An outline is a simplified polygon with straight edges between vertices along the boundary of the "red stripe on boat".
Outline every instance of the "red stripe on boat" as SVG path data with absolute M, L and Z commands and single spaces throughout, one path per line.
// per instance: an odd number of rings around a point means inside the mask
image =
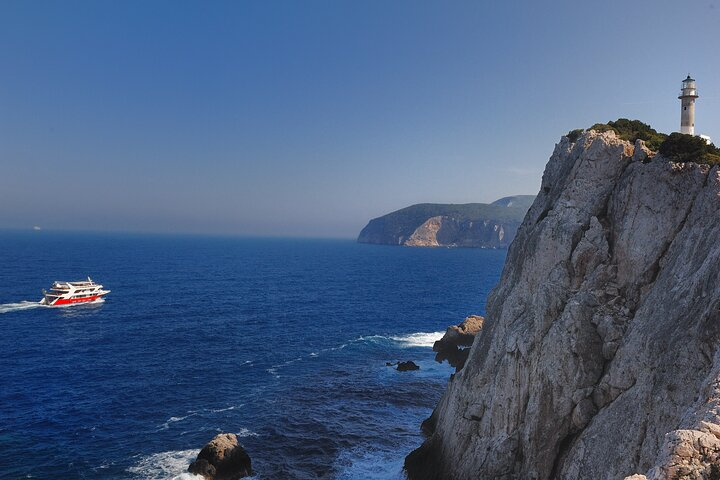
M 94 296 L 81 298 L 59 299 L 54 303 L 51 305 L 61 305 L 66 304 L 81 303 L 88 302 L 96 300 L 101 297 L 98 295 Z

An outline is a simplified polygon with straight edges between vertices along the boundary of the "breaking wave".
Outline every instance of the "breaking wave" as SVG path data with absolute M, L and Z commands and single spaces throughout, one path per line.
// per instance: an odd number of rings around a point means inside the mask
M 445 332 L 424 332 L 412 333 L 407 335 L 390 337 L 392 340 L 397 342 L 406 347 L 432 347 L 434 343 L 442 338 Z
M 136 464 L 128 469 L 129 473 L 136 475 L 140 478 L 147 480 L 203 480 L 202 476 L 191 474 L 187 471 L 189 464 L 194 461 L 199 450 L 193 449 L 188 450 L 160 452 L 143 458 Z
M 403 466 L 404 456 L 398 456 L 395 452 L 381 451 L 367 447 L 363 448 L 361 447 L 346 451 L 342 451 L 335 463 L 338 470 L 337 476 L 337 480 L 353 480 L 357 479 L 372 480 L 402 480 L 406 478 L 403 472 Z M 413 448 L 409 445 L 408 449 Z
M 359 337 L 356 341 L 375 342 L 389 341 L 397 343 L 402 347 L 432 347 L 434 343 L 442 338 L 445 332 L 419 332 L 403 335 L 390 336 L 378 335 L 372 335 Z
M 188 467 L 196 458 L 200 448 L 199 446 L 197 449 L 193 449 L 162 452 L 143 457 L 134 465 L 128 468 L 127 471 L 135 476 L 139 479 L 148 480 L 203 480 L 202 476 L 192 474 L 187 471 Z M 258 434 L 242 427 L 240 431 L 235 433 L 237 437 L 257 437 Z
M 245 428 L 241 428 L 239 432 L 235 432 L 236 436 L 241 438 L 248 437 L 256 437 L 260 436 L 256 433 L 249 430 Z

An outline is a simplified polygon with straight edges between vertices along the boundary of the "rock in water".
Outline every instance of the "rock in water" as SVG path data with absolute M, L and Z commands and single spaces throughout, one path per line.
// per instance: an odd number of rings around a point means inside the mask
M 433 351 L 437 352 L 436 361 L 441 362 L 447 360 L 458 372 L 464 365 L 469 353 L 469 348 L 472 344 L 476 336 L 481 330 L 484 323 L 484 317 L 476 315 L 470 315 L 461 324 L 449 327 L 443 337 L 434 343 L 433 347 Z
M 219 434 L 203 447 L 195 461 L 189 466 L 188 471 L 194 474 L 201 475 L 207 479 L 216 480 L 234 480 L 252 475 L 251 460 L 249 456 L 242 446 L 238 444 L 236 435 L 231 433 Z
M 427 426 L 432 436 L 405 461 L 411 479 L 570 479 L 677 478 L 708 479 L 720 471 L 720 328 L 720 167 L 690 163 L 676 164 L 659 155 L 649 159 L 639 140 L 634 145 L 609 132 L 590 131 L 572 142 L 565 136 L 557 146 L 545 169 L 541 189 L 511 245 L 500 282 L 489 296 L 482 333 L 472 346 L 466 364 L 450 383 Z
M 420 368 L 419 366 L 412 361 L 407 361 L 405 362 L 398 362 L 397 366 L 397 370 L 402 372 L 403 371 L 410 371 L 419 370 Z
M 207 479 L 214 479 L 217 472 L 215 467 L 207 460 L 203 458 L 198 458 L 189 466 L 188 471 L 194 474 L 202 476 Z

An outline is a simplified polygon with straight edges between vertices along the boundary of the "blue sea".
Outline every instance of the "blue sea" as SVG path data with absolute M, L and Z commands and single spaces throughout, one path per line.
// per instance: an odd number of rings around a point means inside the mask
M 482 314 L 488 292 L 497 282 L 505 257 L 505 251 L 470 249 L 420 249 L 356 244 L 349 240 L 259 239 L 179 236 L 0 231 L 0 478 L 83 479 L 151 479 L 194 478 L 184 471 L 203 445 L 219 432 L 235 432 L 252 458 L 256 479 L 399 479 L 404 456 L 421 443 L 420 422 L 429 415 L 446 386 L 452 368 L 435 362 L 431 347 L 448 325 L 460 322 L 468 314 Z M 89 276 L 112 291 L 104 303 L 56 308 L 37 306 L 42 290 L 56 280 L 79 280 Z M 399 372 L 384 363 L 411 359 L 422 367 L 418 372 Z

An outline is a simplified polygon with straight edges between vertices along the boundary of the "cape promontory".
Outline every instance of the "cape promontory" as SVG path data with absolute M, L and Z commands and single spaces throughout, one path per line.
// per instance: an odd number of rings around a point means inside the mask
M 706 146 L 689 135 L 671 134 L 655 156 L 640 139 L 628 141 L 611 130 L 601 132 L 593 129 L 562 137 L 546 167 L 540 191 L 509 250 L 501 279 L 488 298 L 484 325 L 475 338 L 464 367 L 451 380 L 431 418 L 424 424 L 431 436 L 405 460 L 411 480 L 463 479 L 539 480 L 720 479 L 720 229 L 720 151 L 692 153 L 682 144 Z
M 530 195 L 520 195 L 502 198 L 490 204 L 479 203 L 459 204 L 437 204 L 427 203 L 413 205 L 374 219 L 359 233 L 358 242 L 376 244 L 435 247 L 441 246 L 452 247 L 507 248 L 514 238 L 518 228 L 535 197 Z

